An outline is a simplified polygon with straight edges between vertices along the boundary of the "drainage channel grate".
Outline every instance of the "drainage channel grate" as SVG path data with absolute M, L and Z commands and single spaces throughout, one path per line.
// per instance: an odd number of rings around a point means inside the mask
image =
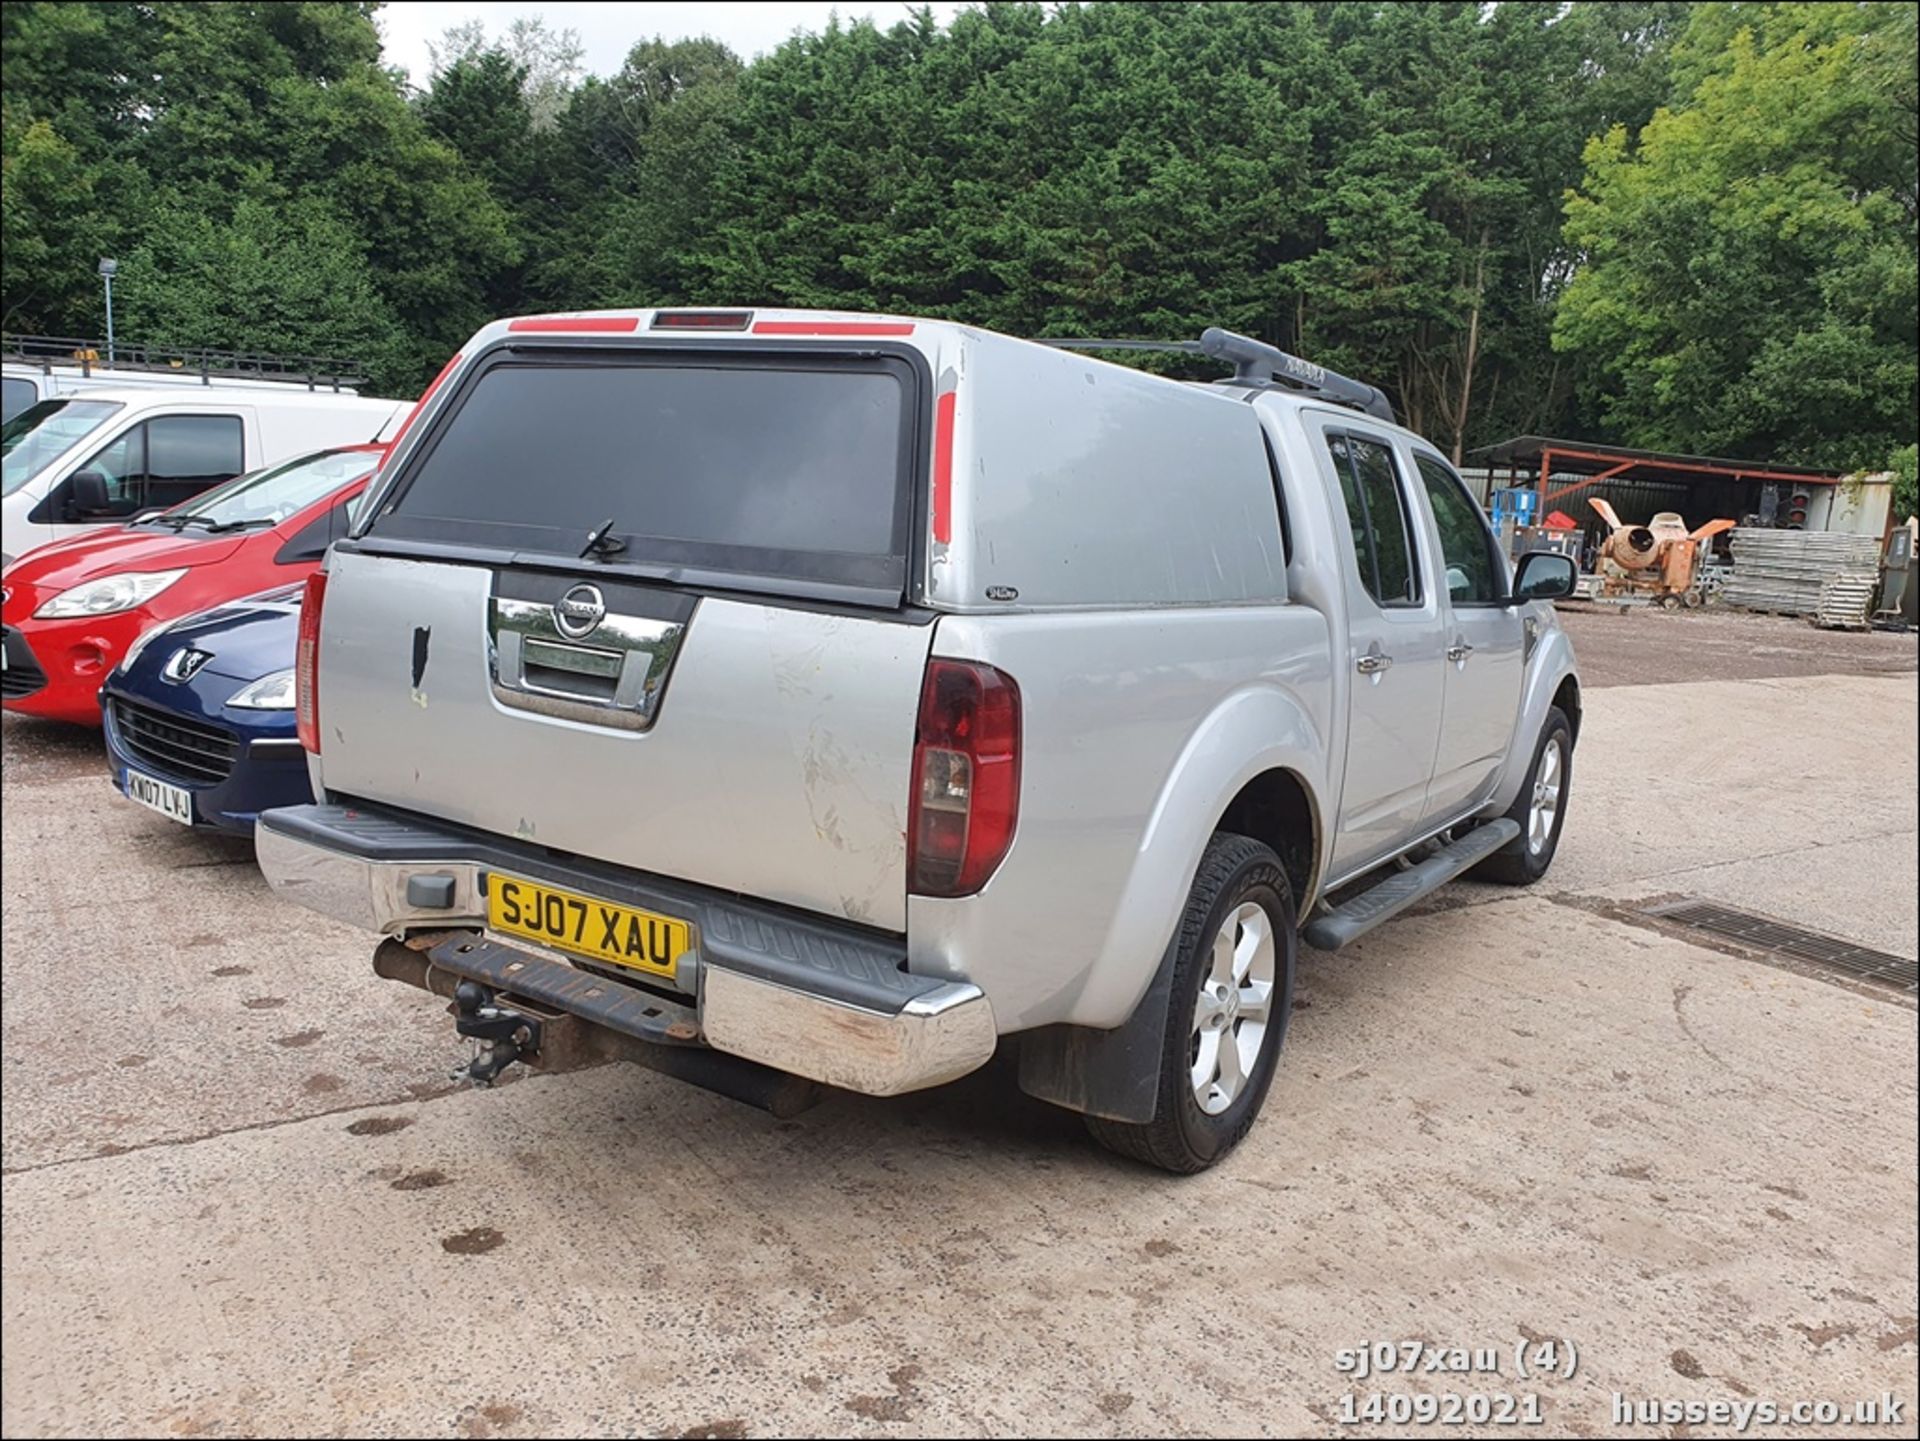
M 1667 922 L 1687 926 L 1797 960 L 1847 978 L 1868 981 L 1914 995 L 1920 985 L 1920 968 L 1914 960 L 1866 948 L 1847 941 L 1798 928 L 1761 916 L 1703 902 L 1681 902 L 1649 909 L 1644 913 Z

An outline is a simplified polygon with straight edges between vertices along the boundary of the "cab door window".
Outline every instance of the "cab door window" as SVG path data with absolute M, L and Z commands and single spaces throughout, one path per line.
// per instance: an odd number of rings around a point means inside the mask
M 1347 511 L 1359 575 L 1369 595 L 1382 607 L 1419 605 L 1422 592 L 1406 502 L 1389 445 L 1352 435 L 1334 433 L 1327 438 Z
M 140 497 L 144 492 L 146 426 L 142 424 L 131 428 L 105 446 L 81 466 L 80 470 L 98 472 L 106 481 L 108 502 L 105 510 L 97 513 L 112 516 L 130 515 L 141 508 Z
M 1415 460 L 1429 499 L 1437 527 L 1450 600 L 1454 605 L 1491 604 L 1501 599 L 1503 571 L 1492 534 L 1477 503 L 1472 500 L 1459 478 L 1447 467 L 1432 457 L 1416 453 Z
M 244 466 L 243 426 L 237 416 L 160 416 L 131 428 L 94 454 L 80 469 L 97 471 L 106 479 L 109 504 L 103 515 L 125 517 L 147 509 L 170 507 L 240 473 Z
M 242 426 L 238 416 L 163 416 L 147 422 L 147 475 L 143 507 L 172 506 L 240 473 L 245 468 Z

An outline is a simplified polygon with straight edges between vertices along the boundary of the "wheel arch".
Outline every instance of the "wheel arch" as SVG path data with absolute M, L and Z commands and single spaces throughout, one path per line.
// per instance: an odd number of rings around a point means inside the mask
M 1581 726 L 1581 693 L 1577 677 L 1570 672 L 1562 680 L 1554 692 L 1553 704 L 1567 715 L 1573 744 L 1577 745 Z
M 1296 915 L 1310 905 L 1324 862 L 1321 794 L 1314 781 L 1328 762 L 1321 729 L 1297 699 L 1272 688 L 1250 688 L 1225 701 L 1195 732 L 1168 775 L 1144 834 L 1093 979 L 1102 987 L 1098 1020 L 1047 1025 L 1021 1035 L 1020 1085 L 1030 1095 L 1082 1113 L 1128 1122 L 1151 1121 L 1169 997 L 1167 987 L 1181 917 L 1209 842 L 1218 831 L 1236 831 L 1274 846 L 1293 889 Z
M 1318 804 L 1305 779 L 1294 769 L 1278 765 L 1251 777 L 1227 803 L 1213 829 L 1246 836 L 1267 845 L 1278 857 L 1291 885 L 1296 911 L 1302 913 L 1311 905 L 1321 873 L 1321 820 Z
M 1565 632 L 1556 627 L 1544 631 L 1528 662 L 1518 715 L 1499 779 L 1481 814 L 1501 815 L 1511 806 L 1531 766 L 1535 745 L 1551 706 L 1558 706 L 1566 712 L 1573 737 L 1577 744 L 1581 724 L 1580 691 L 1571 643 Z

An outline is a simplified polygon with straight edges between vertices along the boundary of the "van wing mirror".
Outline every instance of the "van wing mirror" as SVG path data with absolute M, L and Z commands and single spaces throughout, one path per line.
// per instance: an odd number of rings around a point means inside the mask
M 69 511 L 77 515 L 97 515 L 109 510 L 112 504 L 107 477 L 97 470 L 80 470 L 69 477 Z
M 1554 600 L 1573 595 L 1577 581 L 1577 570 L 1572 557 L 1557 552 L 1535 551 L 1523 554 L 1516 569 L 1508 604 L 1518 605 L 1533 601 Z

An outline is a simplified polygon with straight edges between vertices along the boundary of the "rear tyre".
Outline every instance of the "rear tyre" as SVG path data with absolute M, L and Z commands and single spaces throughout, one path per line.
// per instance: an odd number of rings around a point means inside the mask
M 1519 823 L 1521 835 L 1479 865 L 1473 872 L 1474 878 L 1510 885 L 1530 885 L 1541 878 L 1551 865 L 1564 822 L 1571 781 L 1572 731 L 1566 715 L 1559 707 L 1550 707 L 1529 773 L 1506 817 Z
M 1139 1124 L 1087 1117 L 1093 1139 L 1121 1155 L 1176 1174 L 1195 1174 L 1218 1162 L 1242 1140 L 1256 1119 L 1274 1075 L 1289 1015 L 1298 942 L 1291 886 L 1273 850 L 1251 838 L 1221 833 L 1209 841 L 1184 911 L 1175 953 L 1166 1028 L 1160 1052 L 1156 1111 L 1153 1121 Z

